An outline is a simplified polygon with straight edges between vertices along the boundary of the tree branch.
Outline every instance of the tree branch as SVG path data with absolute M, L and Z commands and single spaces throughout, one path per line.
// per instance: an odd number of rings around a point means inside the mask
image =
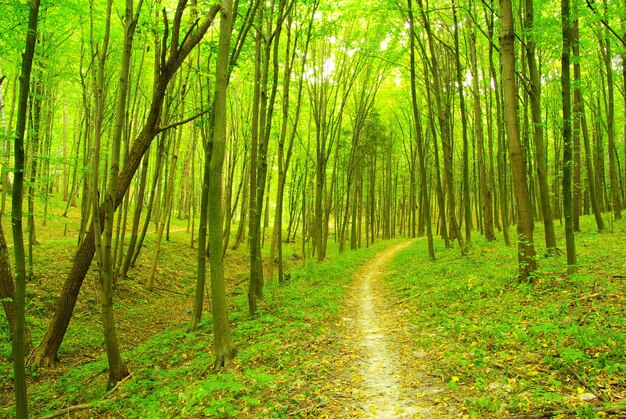
M 200 113 L 188 118 L 181 121 L 179 121 L 157 129 L 157 133 L 160 133 L 170 129 L 173 128 L 183 125 L 196 119 L 208 113 L 209 111 L 210 110 L 205 110 Z
M 597 15 L 599 19 L 603 26 L 604 26 L 617 38 L 624 47 L 626 47 L 626 40 L 619 35 L 608 23 L 605 19 L 601 17 L 595 8 L 592 3 L 593 0 L 585 0 L 588 7 L 593 13 L 593 14 Z

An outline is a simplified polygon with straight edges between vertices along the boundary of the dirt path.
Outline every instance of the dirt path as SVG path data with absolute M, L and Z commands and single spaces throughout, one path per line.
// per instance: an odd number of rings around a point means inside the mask
M 443 412 L 437 408 L 438 380 L 428 374 L 427 362 L 428 354 L 420 351 L 412 344 L 410 326 L 404 322 L 402 315 L 385 294 L 383 281 L 388 263 L 397 252 L 408 246 L 411 242 L 404 242 L 380 253 L 360 269 L 354 277 L 347 301 L 341 327 L 342 351 L 334 361 L 337 373 L 332 385 L 338 390 L 328 406 L 328 410 L 345 417 L 400 418 L 426 418 L 441 417 Z

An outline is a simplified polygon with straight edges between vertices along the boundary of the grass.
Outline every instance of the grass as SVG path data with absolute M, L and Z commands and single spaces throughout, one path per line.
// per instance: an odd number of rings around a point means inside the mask
M 565 411 L 580 417 L 601 417 L 593 410 L 603 406 L 623 405 L 626 394 L 626 282 L 623 278 L 626 257 L 624 224 L 616 222 L 614 234 L 593 233 L 592 219 L 584 218 L 583 233 L 576 234 L 580 266 L 578 273 L 567 277 L 564 257 L 540 259 L 535 285 L 517 283 L 515 247 L 507 248 L 499 241 L 488 243 L 481 237 L 474 237 L 472 250 L 468 256 L 460 258 L 458 249 L 445 249 L 437 245 L 437 262 L 428 262 L 426 244 L 423 239 L 397 256 L 392 265 L 393 272 L 387 277 L 389 291 L 405 310 L 415 328 L 414 339 L 416 348 L 431 352 L 435 361 L 431 367 L 431 374 L 439 377 L 447 389 L 439 398 L 460 405 L 464 413 L 471 417 L 491 417 L 512 414 Z M 534 234 L 537 246 L 541 252 L 542 232 Z
M 288 264 L 291 276 L 286 286 L 268 285 L 257 318 L 251 319 L 247 313 L 246 281 L 247 261 L 245 246 L 234 252 L 229 252 L 225 262 L 228 280 L 229 310 L 234 341 L 240 351 L 229 369 L 219 374 L 212 373 L 212 325 L 208 314 L 196 333 L 186 333 L 195 277 L 196 250 L 189 248 L 189 235 L 178 230 L 163 247 L 156 282 L 157 292 L 147 293 L 144 288 L 154 246 L 154 236 L 149 234 L 137 267 L 116 288 L 115 298 L 117 323 L 123 357 L 130 366 L 132 377 L 113 393 L 105 394 L 107 372 L 93 271 L 85 279 L 72 322 L 60 351 L 61 363 L 57 369 L 29 370 L 29 395 L 31 414 L 43 415 L 74 405 L 89 403 L 94 404 L 87 415 L 137 417 L 207 416 L 212 417 L 285 417 L 288 412 L 298 417 L 303 406 L 314 406 L 319 403 L 325 376 L 332 375 L 329 359 L 334 349 L 333 328 L 342 307 L 342 298 L 353 274 L 363 262 L 392 242 L 381 242 L 371 247 L 339 255 L 332 244 L 329 249 L 329 261 L 319 264 L 309 260 L 303 265 L 298 256 L 300 249 L 287 247 L 284 254 L 293 255 Z M 74 240 L 59 240 L 68 223 L 68 237 L 75 233 L 77 214 L 71 212 L 68 220 L 58 217 L 39 230 L 40 243 L 35 250 L 35 279 L 28 284 L 28 321 L 35 344 L 40 341 L 68 269 L 75 246 Z M 0 339 L 0 416 L 13 416 L 11 349 L 8 336 L 2 335 Z M 0 327 L 6 327 L 4 316 L 0 316 Z
M 244 244 L 238 251 L 229 251 L 225 260 L 233 338 L 240 352 L 227 371 L 216 374 L 210 370 L 213 360 L 211 319 L 207 315 L 198 332 L 186 333 L 195 277 L 196 250 L 190 248 L 185 221 L 173 220 L 172 240 L 164 244 L 153 294 L 144 290 L 154 247 L 154 234 L 149 234 L 137 267 L 118 285 L 114 299 L 123 356 L 134 375 L 112 394 L 105 394 L 107 372 L 93 271 L 86 279 L 60 354 L 62 364 L 55 370 L 29 370 L 29 394 L 32 414 L 42 415 L 76 404 L 91 403 L 93 407 L 82 414 L 109 417 L 302 417 L 313 415 L 330 393 L 342 390 L 328 388 L 334 373 L 333 357 L 340 349 L 337 326 L 351 276 L 369 257 L 398 241 L 380 242 L 371 247 L 339 255 L 335 245 L 329 241 L 329 260 L 320 264 L 300 260 L 300 244 L 285 247 L 291 277 L 286 286 L 268 285 L 256 319 L 247 315 L 247 256 Z M 429 374 L 440 379 L 445 392 L 436 394 L 433 402 L 454 405 L 467 417 L 491 417 L 542 412 L 569 411 L 581 417 L 600 417 L 597 408 L 621 403 L 626 396 L 626 309 L 625 290 L 626 250 L 622 245 L 626 236 L 626 225 L 624 221 L 612 224 L 613 233 L 595 234 L 591 218 L 583 218 L 582 233 L 576 235 L 580 267 L 578 274 L 567 277 L 564 257 L 541 259 L 534 286 L 516 282 L 516 253 L 501 242 L 488 243 L 475 233 L 472 251 L 465 258 L 436 240 L 437 262 L 428 261 L 425 240 L 421 239 L 394 259 L 387 282 L 390 298 L 412 325 L 415 349 L 430 353 Z M 27 319 L 35 343 L 39 343 L 72 259 L 78 225 L 77 209 L 72 209 L 67 219 L 57 215 L 64 206 L 51 203 L 49 224 L 37 230 L 40 243 L 35 249 L 35 279 L 27 284 Z M 0 335 L 0 416 L 13 416 L 11 349 L 7 334 Z M 539 254 L 543 254 L 542 233 L 538 227 L 535 237 Z M 0 330 L 6 330 L 6 319 L 0 315 Z

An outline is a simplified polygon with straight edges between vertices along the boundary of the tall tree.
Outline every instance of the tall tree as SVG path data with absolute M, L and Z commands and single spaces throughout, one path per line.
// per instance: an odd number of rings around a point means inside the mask
M 604 35 L 604 39 L 600 38 L 600 52 L 602 56 L 606 73 L 606 93 L 608 97 L 606 103 L 606 122 L 608 145 L 607 143 L 609 162 L 610 200 L 614 216 L 616 220 L 621 219 L 621 202 L 620 185 L 618 172 L 617 151 L 615 144 L 615 120 L 614 116 L 615 112 L 614 97 L 613 66 L 613 59 L 611 51 L 611 36 L 608 17 L 608 2 L 605 0 L 605 13 L 604 22 L 606 23 Z
M 159 69 L 153 87 L 152 98 L 149 111 L 145 119 L 144 124 L 133 144 L 118 177 L 118 186 L 114 204 L 115 209 L 120 205 L 131 183 L 132 179 L 153 139 L 167 127 L 160 126 L 160 116 L 167 88 L 170 81 L 194 47 L 198 44 L 212 24 L 220 6 L 212 6 L 206 14 L 205 18 L 180 38 L 180 28 L 183 12 L 187 4 L 186 0 L 178 0 L 174 21 L 163 34 L 165 47 L 156 61 Z M 42 342 L 32 354 L 32 361 L 39 365 L 53 365 L 57 359 L 57 353 L 67 330 L 80 289 L 95 252 L 94 231 L 91 227 L 75 254 L 71 270 L 68 275 L 50 323 Z M 167 41 L 171 34 L 171 40 L 168 47 Z M 104 207 L 100 206 L 100 212 L 104 213 Z
M 113 287 L 115 267 L 115 256 L 112 246 L 114 219 L 116 206 L 115 202 L 117 195 L 121 145 L 123 129 L 125 124 L 127 99 L 131 58 L 134 34 L 142 4 L 142 0 L 138 4 L 136 16 L 133 11 L 134 7 L 133 0 L 126 0 L 124 16 L 124 28 L 123 47 L 118 89 L 117 105 L 111 142 L 111 154 L 108 181 L 108 186 L 104 194 L 104 224 L 101 228 L 98 194 L 98 158 L 94 158 L 94 207 L 93 211 L 94 233 L 99 268 L 100 292 L 104 337 L 109 367 L 108 389 L 112 388 L 130 373 L 121 357 L 116 330 L 113 306 Z M 104 46 L 101 58 L 100 73 L 97 78 L 101 83 L 104 78 L 104 64 L 108 47 Z M 108 34 L 112 1 L 109 0 L 108 9 L 106 42 L 108 42 Z M 96 131 L 96 138 L 100 138 L 100 133 Z M 103 89 L 100 83 L 98 90 Z M 97 147 L 95 155 L 99 155 Z
M 463 75 L 460 56 L 459 37 L 459 27 L 457 15 L 457 8 L 455 0 L 452 0 L 453 29 L 454 39 L 454 50 L 456 73 L 456 82 L 459 95 L 459 104 L 461 116 L 463 147 L 463 165 L 462 170 L 463 174 L 462 178 L 463 190 L 463 212 L 465 224 L 465 242 L 466 252 L 471 246 L 471 237 L 472 221 L 470 195 L 469 158 L 469 143 L 467 129 L 467 120 L 465 100 Z
M 470 48 L 472 75 L 472 80 L 474 99 L 474 122 L 476 135 L 479 183 L 480 182 L 481 205 L 484 218 L 484 232 L 485 238 L 489 241 L 495 240 L 492 199 L 492 186 L 487 177 L 487 171 L 485 145 L 483 130 L 483 112 L 481 102 L 481 94 L 479 86 L 479 78 L 476 49 L 476 32 L 471 32 L 469 43 Z
M 597 229 L 601 232 L 605 230 L 604 222 L 598 199 L 595 171 L 593 165 L 593 156 L 592 154 L 586 116 L 585 111 L 581 85 L 582 82 L 581 75 L 579 35 L 578 24 L 578 18 L 573 20 L 572 31 L 572 52 L 574 56 L 574 119 L 580 122 L 585 153 L 585 164 L 589 189 L 589 198 L 596 223 Z
M 576 259 L 573 212 L 573 191 L 572 187 L 573 173 L 573 150 L 571 124 L 571 91 L 570 68 L 571 36 L 570 5 L 569 0 L 561 0 L 562 30 L 561 85 L 562 91 L 563 133 L 563 203 L 565 223 L 566 246 L 567 260 L 570 274 L 575 271 Z
M 535 151 L 535 162 L 539 187 L 539 194 L 542 218 L 544 226 L 544 232 L 547 254 L 551 255 L 556 252 L 556 239 L 554 227 L 552 208 L 550 204 L 550 193 L 548 183 L 547 163 L 545 153 L 546 147 L 544 141 L 544 126 L 541 114 L 542 110 L 541 101 L 542 87 L 536 57 L 536 34 L 534 28 L 534 13 L 533 0 L 525 0 L 526 14 L 524 21 L 525 31 L 527 35 L 525 42 L 526 48 L 526 58 L 529 74 L 529 93 L 534 133 Z
M 251 202 L 254 206 L 250 212 L 250 282 L 248 295 L 250 314 L 254 315 L 256 311 L 256 300 L 263 297 L 263 275 L 261 251 L 262 245 L 262 218 L 267 176 L 267 157 L 273 119 L 274 105 L 278 89 L 279 69 L 279 47 L 283 24 L 287 13 L 293 4 L 293 0 L 287 5 L 287 0 L 280 0 L 277 6 L 274 1 L 266 12 L 262 6 L 259 10 L 259 20 L 265 19 L 264 12 L 268 14 L 267 21 L 259 25 L 256 41 L 255 68 L 255 90 L 253 114 L 253 127 L 257 126 L 252 135 L 252 143 L 257 137 L 258 149 L 256 154 L 257 160 L 256 171 L 250 173 L 257 178 L 254 184 L 256 189 L 251 188 L 250 194 L 256 194 L 255 200 L 251 198 Z M 271 79 L 270 84 L 270 63 L 272 64 Z M 260 32 L 263 27 L 267 28 L 265 33 Z M 274 23 L 274 14 L 278 15 Z
M 415 36 L 416 38 L 412 0 L 407 0 L 409 26 L 410 48 L 410 65 L 411 87 L 411 101 L 413 113 L 413 121 L 416 127 L 415 134 L 419 159 L 419 167 L 422 187 L 424 212 L 428 244 L 429 259 L 435 260 L 435 254 L 433 240 L 432 226 L 429 195 L 426 181 L 427 181 L 425 157 L 425 153 L 420 122 L 420 118 L 417 100 L 415 65 Z
M 466 246 L 460 230 L 456 215 L 455 193 L 453 171 L 453 155 L 449 113 L 444 102 L 446 94 L 445 90 L 442 86 L 442 81 L 440 75 L 440 70 L 436 51 L 435 38 L 430 24 L 430 20 L 426 13 L 422 0 L 418 0 L 422 22 L 427 35 L 430 55 L 429 65 L 433 78 L 434 95 L 436 104 L 440 135 L 443 148 L 444 172 L 444 180 L 447 196 L 447 214 L 450 221 L 450 226 L 451 234 L 456 238 L 462 255 L 466 253 Z M 440 216 L 445 217 L 443 212 Z
M 283 234 L 282 230 L 283 218 L 283 201 L 288 172 L 293 152 L 293 147 L 297 132 L 300 117 L 304 82 L 304 69 L 306 65 L 313 24 L 313 18 L 319 6 L 319 0 L 315 0 L 309 10 L 310 16 L 307 30 L 302 40 L 298 31 L 294 37 L 293 47 L 290 42 L 292 31 L 293 20 L 289 18 L 287 37 L 287 45 L 285 53 L 285 65 L 282 90 L 283 102 L 281 129 L 278 144 L 278 170 L 279 174 L 276 201 L 273 240 L 270 251 L 270 266 L 273 266 L 275 254 L 278 261 L 278 279 L 281 285 L 284 281 L 283 250 Z M 289 119 L 290 101 L 290 89 L 294 63 L 299 50 L 298 45 L 299 40 L 304 46 L 301 58 L 297 92 L 296 96 L 294 117 Z M 285 153 L 285 142 L 288 137 L 288 125 L 292 126 Z
M 233 10 L 232 0 L 223 0 L 221 6 L 219 40 L 216 67 L 216 76 L 214 102 L 214 128 L 212 142 L 212 151 L 210 164 L 209 197 L 208 203 L 210 216 L 209 221 L 209 232 L 211 272 L 211 289 L 215 356 L 214 369 L 220 369 L 227 366 L 235 351 L 232 341 L 227 313 L 227 306 L 224 276 L 223 254 L 223 201 L 222 197 L 223 181 L 223 166 L 225 154 L 227 110 L 226 98 L 229 78 L 229 62 L 230 48 L 235 10 Z
M 21 74 L 14 148 L 14 177 L 12 195 L 12 227 L 15 261 L 15 328 L 13 332 L 13 352 L 16 411 L 16 418 L 21 419 L 28 418 L 27 390 L 25 368 L 25 306 L 26 266 L 22 220 L 24 161 L 24 136 L 26 125 L 31 73 L 37 35 L 38 17 L 40 5 L 40 0 L 29 0 L 29 17 L 25 48 L 22 58 Z
M 514 43 L 515 37 L 512 4 L 511 0 L 500 0 L 502 18 L 500 38 L 502 69 L 502 75 L 504 94 L 505 123 L 507 134 L 509 155 L 511 166 L 513 185 L 516 199 L 518 220 L 517 226 L 518 248 L 519 280 L 526 281 L 530 279 L 530 275 L 537 269 L 533 236 L 532 209 L 530 203 L 530 198 L 524 166 L 520 134 L 516 80 L 515 79 L 515 47 Z

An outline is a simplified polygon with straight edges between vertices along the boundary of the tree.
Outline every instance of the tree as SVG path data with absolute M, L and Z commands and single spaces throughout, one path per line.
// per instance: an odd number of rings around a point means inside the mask
M 585 155 L 585 165 L 587 173 L 587 178 L 589 186 L 589 198 L 596 223 L 597 228 L 599 232 L 605 231 L 605 227 L 598 199 L 595 171 L 593 165 L 593 160 L 587 123 L 585 112 L 581 86 L 582 81 L 581 76 L 580 53 L 578 23 L 577 17 L 573 22 L 572 29 L 572 52 L 574 56 L 574 120 L 579 121 L 582 132 Z
M 491 184 L 488 180 L 487 175 L 487 169 L 485 148 L 483 130 L 483 114 L 479 84 L 479 78 L 476 49 L 476 32 L 471 32 L 469 42 L 471 59 L 472 79 L 474 98 L 474 120 L 477 143 L 478 171 L 480 184 L 481 200 L 481 204 L 484 217 L 484 232 L 485 238 L 489 241 L 495 240 L 494 225 L 493 221 L 492 190 Z
M 528 35 L 525 43 L 527 54 L 526 53 L 529 75 L 529 93 L 534 133 L 536 169 L 539 186 L 539 197 L 544 228 L 544 232 L 547 254 L 552 256 L 556 251 L 556 238 L 554 230 L 553 214 L 550 201 L 545 151 L 546 149 L 544 141 L 544 126 L 541 114 L 542 110 L 541 99 L 541 83 L 540 76 L 536 61 L 536 35 L 533 30 L 534 16 L 533 0 L 526 0 L 526 15 L 524 20 L 525 30 Z
M 604 38 L 600 37 L 600 53 L 602 56 L 606 74 L 606 93 L 608 97 L 606 101 L 606 122 L 608 145 L 607 143 L 609 162 L 610 200 L 614 216 L 616 220 L 621 219 L 621 198 L 617 164 L 617 150 L 615 145 L 614 90 L 611 46 L 611 35 L 608 23 L 608 2 L 605 1 L 605 16 L 604 21 L 606 25 L 604 33 Z
M 463 177 L 463 212 L 465 224 L 465 253 L 471 246 L 471 234 L 472 224 L 470 194 L 469 163 L 469 143 L 467 131 L 467 120 L 461 63 L 460 57 L 459 38 L 459 26 L 457 16 L 457 8 L 455 0 L 452 0 L 453 29 L 454 37 L 454 52 L 456 72 L 456 82 L 459 95 L 459 102 L 461 117 L 463 148 Z
M 112 247 L 114 217 L 116 206 L 115 201 L 117 194 L 122 132 L 126 117 L 126 110 L 130 65 L 134 34 L 142 4 L 142 0 L 140 1 L 135 15 L 133 11 L 133 0 L 126 0 L 124 18 L 124 39 L 118 90 L 118 95 L 113 134 L 111 141 L 111 149 L 110 172 L 108 178 L 109 183 L 105 192 L 104 205 L 104 226 L 101 225 L 101 216 L 99 208 L 98 167 L 99 158 L 94 158 L 93 213 L 93 222 L 100 282 L 100 301 L 102 309 L 102 317 L 104 337 L 109 367 L 109 377 L 106 389 L 110 389 L 129 374 L 126 364 L 122 361 L 117 337 L 113 307 L 113 287 L 115 268 L 115 254 Z M 107 2 L 107 26 L 102 54 L 98 71 L 96 90 L 98 94 L 95 155 L 99 155 L 100 141 L 104 102 L 103 89 L 105 64 L 108 47 L 112 1 Z
M 461 254 L 465 254 L 467 250 L 457 221 L 456 212 L 453 171 L 453 159 L 452 142 L 449 117 L 444 100 L 445 94 L 441 81 L 439 65 L 436 52 L 435 41 L 429 19 L 426 14 L 422 0 L 418 0 L 423 25 L 427 35 L 430 55 L 429 65 L 433 76 L 433 86 L 439 124 L 439 128 L 443 151 L 444 182 L 447 190 L 447 215 L 450 221 L 451 234 L 457 239 Z M 442 213 L 441 217 L 447 216 Z M 439 211 L 443 211 L 442 207 Z
M 282 0 L 276 5 L 273 1 L 269 10 L 265 11 L 265 7 L 259 7 L 259 26 L 257 30 L 255 56 L 255 80 L 253 110 L 251 166 L 251 184 L 249 244 L 250 256 L 250 282 L 248 296 L 250 315 L 256 315 L 256 299 L 263 297 L 263 275 L 261 249 L 262 245 L 262 218 L 267 176 L 267 157 L 273 119 L 274 106 L 278 89 L 279 69 L 279 46 L 283 23 L 293 4 L 292 0 L 288 5 L 286 0 Z M 272 66 L 272 76 L 270 85 L 270 62 Z M 276 22 L 272 18 L 277 13 Z M 266 11 L 268 16 L 263 16 Z M 260 32 L 265 29 L 264 33 Z
M 511 0 L 500 0 L 502 19 L 500 38 L 502 69 L 502 76 L 504 91 L 505 124 L 507 133 L 509 157 L 511 162 L 512 176 L 518 215 L 517 225 L 518 245 L 519 280 L 524 281 L 531 280 L 531 275 L 537 268 L 533 238 L 532 210 L 530 204 L 530 199 L 524 166 L 520 136 L 519 119 L 517 97 L 517 90 L 515 78 L 515 49 L 514 44 L 515 34 Z
M 313 18 L 320 2 L 316 0 L 309 11 L 310 15 L 307 30 L 303 40 L 298 32 L 294 37 L 293 48 L 290 43 L 293 21 L 290 17 L 287 29 L 287 44 L 285 54 L 285 65 L 282 90 L 283 102 L 281 128 L 278 143 L 278 170 L 279 174 L 276 201 L 274 228 L 270 253 L 270 266 L 272 266 L 275 256 L 278 261 L 278 283 L 284 283 L 283 251 L 283 205 L 284 193 L 293 150 L 294 141 L 297 134 L 297 128 L 300 119 L 304 81 L 304 69 L 306 65 L 313 23 Z M 290 103 L 290 83 L 297 53 L 299 40 L 305 44 L 301 59 L 294 116 L 291 122 L 289 117 Z M 285 142 L 289 135 L 286 152 L 285 151 Z M 291 123 L 291 131 L 288 136 L 288 127 Z M 269 280 L 272 280 L 272 271 L 270 270 Z
M 407 0 L 409 26 L 410 46 L 410 64 L 411 86 L 411 101 L 413 113 L 413 118 L 416 128 L 416 134 L 415 134 L 419 159 L 419 165 L 424 201 L 423 200 L 427 236 L 429 256 L 431 260 L 435 260 L 435 255 L 433 242 L 432 225 L 430 209 L 430 204 L 428 190 L 426 181 L 427 179 L 426 171 L 425 154 L 417 99 L 415 67 L 415 36 L 413 8 L 411 0 Z
M 154 83 L 151 103 L 149 111 L 145 119 L 143 127 L 135 140 L 119 173 L 117 192 L 114 204 L 114 208 L 120 205 L 136 171 L 151 143 L 158 133 L 163 131 L 165 127 L 160 126 L 160 116 L 168 84 L 185 59 L 202 38 L 212 24 L 220 6 L 213 6 L 206 14 L 205 18 L 181 38 L 180 31 L 182 16 L 186 6 L 186 0 L 179 0 L 176 7 L 175 18 L 169 31 L 165 31 L 163 37 L 167 40 L 171 36 L 170 48 L 161 51 L 161 56 L 158 60 L 158 76 Z M 33 363 L 40 365 L 52 365 L 56 362 L 58 350 L 62 342 L 73 312 L 78 294 L 95 252 L 94 230 L 91 228 L 77 250 L 71 270 L 68 275 L 50 323 L 42 342 L 35 350 L 32 355 Z M 100 206 L 99 210 L 104 217 L 104 207 Z
M 21 74 L 14 148 L 14 178 L 12 194 L 12 227 L 15 261 L 15 318 L 13 336 L 13 347 L 16 412 L 16 417 L 20 419 L 28 418 L 28 409 L 25 364 L 25 305 L 26 267 L 22 221 L 23 188 L 24 168 L 24 135 L 26 126 L 27 112 L 31 73 L 37 35 L 38 16 L 40 4 L 40 0 L 29 0 L 29 17 L 25 48 L 22 58 Z
M 223 202 L 222 198 L 224 154 L 226 138 L 226 114 L 227 110 L 226 99 L 228 84 L 230 46 L 233 26 L 234 12 L 231 0 L 223 0 L 221 6 L 219 40 L 216 67 L 216 78 L 213 110 L 215 119 L 212 143 L 212 151 L 210 164 L 209 195 L 208 205 L 211 216 L 209 220 L 209 238 L 211 249 L 210 255 L 211 267 L 211 286 L 213 325 L 215 348 L 215 356 L 214 369 L 220 369 L 227 366 L 235 351 L 232 341 L 227 313 L 227 305 L 224 278 L 223 253 Z
M 568 269 L 570 273 L 575 272 L 576 258 L 575 239 L 574 235 L 573 204 L 572 173 L 573 175 L 573 150 L 571 126 L 571 91 L 570 68 L 571 34 L 570 7 L 569 0 L 561 0 L 562 30 L 562 37 L 563 43 L 561 60 L 562 64 L 561 76 L 562 96 L 563 128 L 563 202 L 565 222 L 566 246 Z

